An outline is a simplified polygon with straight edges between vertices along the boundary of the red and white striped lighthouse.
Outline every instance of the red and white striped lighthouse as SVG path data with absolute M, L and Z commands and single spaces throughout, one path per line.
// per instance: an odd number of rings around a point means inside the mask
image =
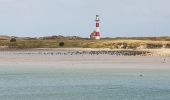
M 100 25 L 99 21 L 100 23 L 99 15 L 96 15 L 96 20 L 95 18 L 96 24 L 95 37 L 95 39 L 99 40 L 100 38 Z

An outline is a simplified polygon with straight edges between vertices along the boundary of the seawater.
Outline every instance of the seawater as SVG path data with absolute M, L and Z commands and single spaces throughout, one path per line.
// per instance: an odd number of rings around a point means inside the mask
M 39 70 L 34 71 L 34 70 L 28 68 L 35 68 L 39 65 L 28 65 L 24 71 L 15 69 L 15 67 L 23 67 L 26 65 L 13 65 L 14 68 L 10 69 L 4 67 L 10 67 L 7 65 L 1 65 L 5 69 L 0 69 L 0 100 L 170 100 L 170 70 L 164 69 L 159 70 L 149 69 L 118 69 L 110 68 L 102 69 L 104 68 L 84 69 L 73 68 L 67 69 L 58 69 L 49 70 L 47 69 L 43 70 Z M 51 68 L 53 67 L 48 66 Z

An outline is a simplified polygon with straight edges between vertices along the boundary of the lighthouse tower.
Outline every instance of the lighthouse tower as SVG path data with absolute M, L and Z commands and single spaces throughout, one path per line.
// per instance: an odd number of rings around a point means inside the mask
M 95 34 L 94 38 L 97 40 L 101 39 L 100 38 L 100 25 L 99 21 L 100 23 L 99 15 L 96 15 L 96 20 L 95 18 L 96 23 L 96 27 Z

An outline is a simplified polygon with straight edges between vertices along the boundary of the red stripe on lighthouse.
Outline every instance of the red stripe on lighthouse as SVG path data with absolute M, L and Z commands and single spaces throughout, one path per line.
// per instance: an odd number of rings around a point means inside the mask
M 96 32 L 95 36 L 100 36 L 100 32 Z
M 99 23 L 96 23 L 96 27 L 99 27 Z

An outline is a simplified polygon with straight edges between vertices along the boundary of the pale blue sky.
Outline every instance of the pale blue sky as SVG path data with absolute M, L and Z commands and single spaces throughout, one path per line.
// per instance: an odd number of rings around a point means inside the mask
M 95 24 L 94 20 L 96 14 L 99 14 L 101 18 L 101 35 L 104 37 L 133 36 L 170 36 L 170 0 L 0 0 L 0 35 L 6 35 L 29 36 L 40 36 L 57 35 L 61 34 L 62 35 L 76 35 L 86 37 L 88 37 L 90 32 L 92 32 L 95 28 Z

